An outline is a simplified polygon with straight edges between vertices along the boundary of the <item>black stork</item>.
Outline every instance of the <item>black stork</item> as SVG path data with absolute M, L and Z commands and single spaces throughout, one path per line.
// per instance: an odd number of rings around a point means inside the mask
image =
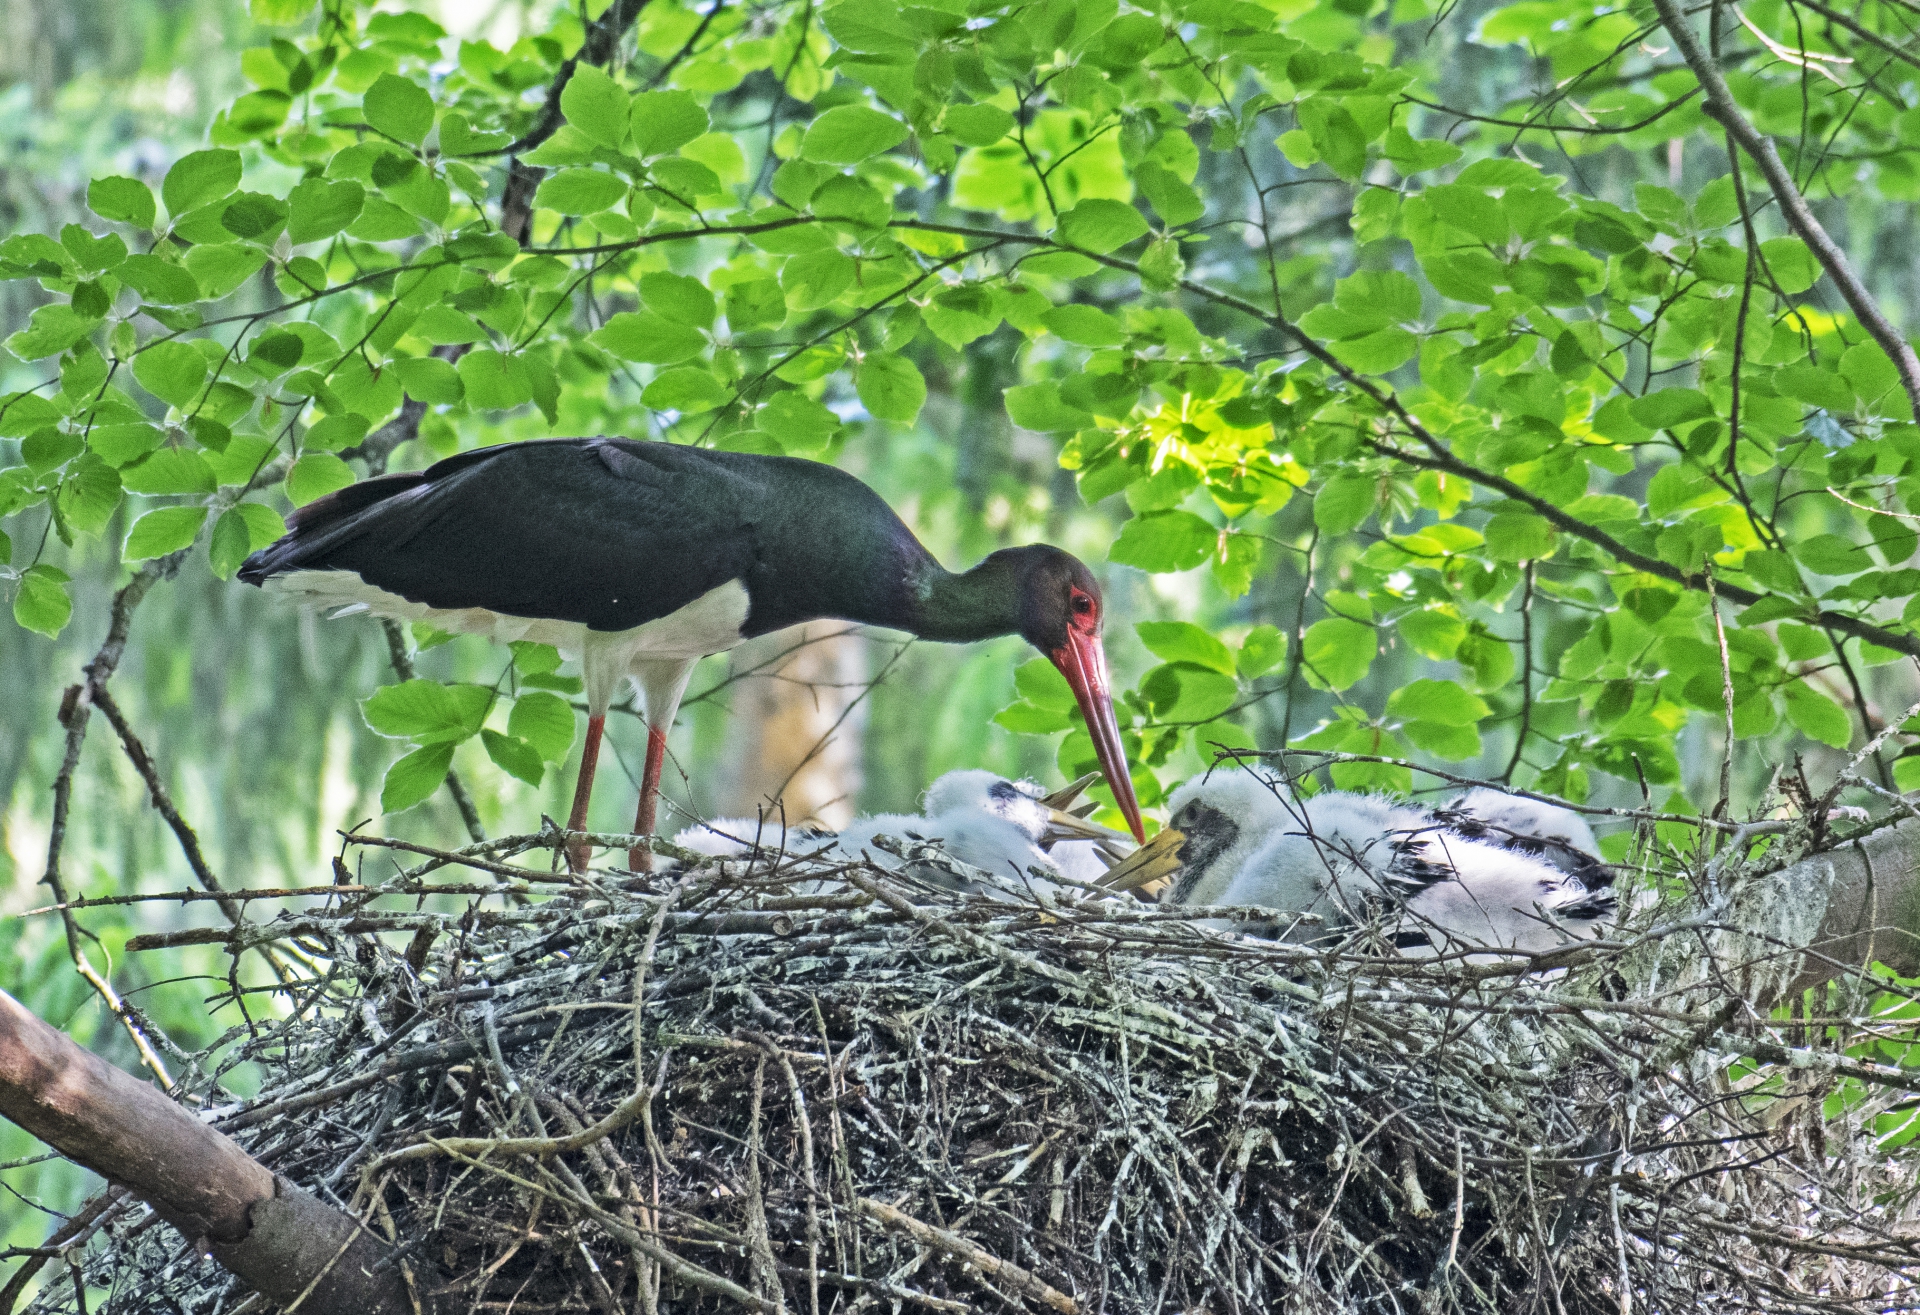
M 590 716 L 568 829 L 583 831 L 606 713 L 622 677 L 631 676 L 642 698 L 650 736 L 634 832 L 651 835 L 667 737 L 694 663 L 763 633 L 814 619 L 836 619 L 902 630 L 932 641 L 968 642 L 1017 633 L 1044 652 L 1072 687 L 1113 795 L 1136 839 L 1144 835 L 1109 694 L 1099 586 L 1083 562 L 1048 544 L 1002 549 L 964 573 L 948 573 L 872 489 L 835 467 L 804 460 L 613 438 L 525 441 L 459 454 L 420 472 L 386 475 L 338 490 L 293 512 L 286 536 L 246 559 L 239 578 L 326 606 L 428 623 L 448 631 L 546 643 L 581 661 Z M 636 871 L 648 865 L 644 848 L 629 854 Z

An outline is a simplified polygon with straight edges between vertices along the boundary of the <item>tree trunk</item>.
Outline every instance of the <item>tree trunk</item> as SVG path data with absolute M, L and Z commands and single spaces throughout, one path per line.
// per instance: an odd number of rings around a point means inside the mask
M 717 815 L 753 818 L 764 809 L 792 824 L 814 820 L 836 830 L 851 822 L 861 781 L 863 708 L 855 706 L 867 678 L 866 641 L 842 622 L 818 622 L 761 637 L 734 651 L 733 669 L 746 671 L 771 660 L 773 665 L 740 682 L 728 730 L 732 769 L 723 772 Z
M 285 1306 L 304 1296 L 300 1309 L 316 1315 L 409 1315 L 413 1308 L 399 1267 L 376 1269 L 388 1248 L 349 1217 L 274 1174 L 229 1139 L 147 1085 L 77 1045 L 0 991 L 0 1113 L 75 1162 L 126 1188 L 234 1274 L 277 1305 Z
M 1920 820 L 1909 819 L 1875 830 L 1829 852 L 1812 855 L 1771 874 L 1754 879 L 1740 895 L 1738 921 L 1804 950 L 1782 978 L 1782 989 L 1787 995 L 1819 985 L 1839 975 L 1879 961 L 1904 976 L 1920 975 Z

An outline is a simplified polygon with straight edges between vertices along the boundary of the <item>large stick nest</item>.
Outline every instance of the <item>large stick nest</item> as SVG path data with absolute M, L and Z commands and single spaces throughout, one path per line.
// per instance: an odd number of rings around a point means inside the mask
M 1908 1177 L 1874 1142 L 1870 1119 L 1906 1092 L 1853 1116 L 1822 1118 L 1822 1107 L 1862 1065 L 1760 1027 L 1726 971 L 1674 971 L 1717 952 L 1699 927 L 1675 933 L 1672 911 L 1646 910 L 1638 933 L 1561 956 L 1566 966 L 1408 963 L 1360 938 L 1328 950 L 1279 945 L 1198 929 L 1184 912 L 1113 899 L 961 896 L 874 869 L 784 858 L 716 863 L 642 880 L 601 873 L 513 903 L 474 898 L 462 912 L 377 913 L 369 898 L 233 933 L 235 951 L 274 938 L 315 971 L 283 992 L 290 1009 L 235 1031 L 198 1077 L 211 1105 L 219 1066 L 264 1068 L 263 1090 L 216 1120 L 278 1172 L 351 1210 L 399 1251 L 425 1310 L 1041 1310 L 1101 1312 L 1593 1311 L 1662 1310 L 1907 1310 L 1919 1258 Z M 248 1294 L 135 1208 L 109 1217 L 86 1262 L 116 1311 L 235 1312 Z M 38 1310 L 72 1309 L 64 1282 L 42 1292 Z

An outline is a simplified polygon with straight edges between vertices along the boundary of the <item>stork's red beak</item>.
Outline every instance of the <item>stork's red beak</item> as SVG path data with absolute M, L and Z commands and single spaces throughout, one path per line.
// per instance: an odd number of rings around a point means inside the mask
M 1103 774 L 1136 842 L 1145 843 L 1144 831 L 1111 699 L 1103 646 L 1098 635 L 1069 628 L 1067 644 L 1047 654 L 1069 683 L 1084 717 Z

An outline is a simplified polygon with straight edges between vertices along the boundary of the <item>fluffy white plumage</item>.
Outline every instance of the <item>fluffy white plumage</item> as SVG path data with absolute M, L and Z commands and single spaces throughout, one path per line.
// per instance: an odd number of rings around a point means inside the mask
M 1615 907 L 1612 892 L 1590 890 L 1578 870 L 1605 871 L 1585 823 L 1567 811 L 1478 789 L 1437 813 L 1379 796 L 1332 791 L 1301 800 L 1264 773 L 1243 769 L 1187 784 L 1171 798 L 1172 825 L 1187 835 L 1180 851 L 1182 872 L 1162 896 L 1167 903 L 1271 907 L 1279 915 L 1266 931 L 1283 940 L 1310 940 L 1369 922 L 1384 922 L 1405 952 L 1425 956 L 1466 949 L 1538 952 L 1597 934 Z
M 1288 823 L 1270 833 L 1234 875 L 1218 902 L 1231 905 L 1255 905 L 1311 917 L 1277 928 L 1280 939 L 1312 939 L 1332 929 L 1371 920 L 1385 902 L 1421 887 L 1434 875 L 1427 851 L 1433 844 L 1436 825 L 1425 812 L 1376 796 L 1328 792 L 1290 804 Z
M 1297 806 L 1283 782 L 1255 768 L 1246 767 L 1216 772 L 1184 784 L 1168 799 L 1169 825 L 1187 836 L 1180 850 L 1181 870 L 1161 894 L 1162 902 L 1181 904 L 1214 904 L 1226 902 L 1222 898 L 1233 878 L 1270 836 L 1291 823 Z
M 754 851 L 809 854 L 828 847 L 833 840 L 833 833 L 808 825 L 785 826 L 777 817 L 762 818 L 720 818 L 686 827 L 672 838 L 675 844 L 701 854 L 724 858 L 738 857 Z
M 1537 800 L 1510 795 L 1488 787 L 1475 787 L 1442 806 L 1436 814 L 1459 834 L 1503 848 L 1533 854 L 1556 869 L 1580 878 L 1588 886 L 1610 885 L 1611 875 L 1601 860 L 1593 833 L 1586 821 L 1573 811 Z
M 966 769 L 949 772 L 934 782 L 924 797 L 924 814 L 879 814 L 860 817 L 838 835 L 805 827 L 782 829 L 775 820 L 724 819 L 687 828 L 674 838 L 677 844 L 715 856 L 732 857 L 747 853 L 758 835 L 761 849 L 868 858 L 882 867 L 902 871 L 908 863 L 874 843 L 883 834 L 905 846 L 934 843 L 954 858 L 1021 888 L 1033 880 L 1028 870 L 1039 868 L 1047 889 L 1055 888 L 1049 877 L 1061 871 L 1054 858 L 1040 846 L 1048 830 L 1048 812 L 1039 787 L 1027 782 L 1012 782 L 984 770 Z M 952 878 L 927 864 L 915 864 L 915 872 L 939 885 L 954 886 Z

